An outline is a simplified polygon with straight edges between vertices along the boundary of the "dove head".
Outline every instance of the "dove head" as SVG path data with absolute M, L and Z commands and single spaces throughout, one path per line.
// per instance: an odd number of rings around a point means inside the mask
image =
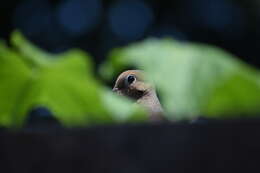
M 148 82 L 144 79 L 144 74 L 142 71 L 138 70 L 129 70 L 120 74 L 116 81 L 114 86 L 113 91 L 120 95 L 126 96 L 134 100 L 139 104 L 143 106 L 147 109 L 149 113 L 149 117 L 151 121 L 158 121 L 165 120 L 165 118 L 163 115 L 163 110 L 160 103 L 158 98 L 154 87 Z
M 116 81 L 114 86 L 113 91 L 117 92 L 119 95 L 123 95 L 131 98 L 135 100 L 137 100 L 144 96 L 145 95 L 153 89 L 151 85 L 147 83 L 144 79 L 144 75 L 142 71 L 138 70 L 128 70 L 120 74 Z

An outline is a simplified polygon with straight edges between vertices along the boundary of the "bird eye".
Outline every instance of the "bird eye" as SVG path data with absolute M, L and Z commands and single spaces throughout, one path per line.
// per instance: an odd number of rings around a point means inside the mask
M 132 84 L 136 79 L 135 76 L 131 75 L 130 74 L 127 78 L 127 82 L 128 84 Z

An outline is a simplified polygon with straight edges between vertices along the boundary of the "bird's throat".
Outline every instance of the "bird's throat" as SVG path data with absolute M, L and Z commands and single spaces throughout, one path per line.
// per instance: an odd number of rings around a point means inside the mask
M 150 90 L 152 91 L 147 92 L 141 97 L 137 100 L 137 104 L 138 103 L 142 105 L 151 113 L 162 113 L 163 111 L 160 103 L 155 91 L 154 90 Z

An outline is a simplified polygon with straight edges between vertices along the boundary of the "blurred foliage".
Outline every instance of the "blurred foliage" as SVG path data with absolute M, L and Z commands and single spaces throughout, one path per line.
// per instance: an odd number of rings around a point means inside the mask
M 42 106 L 46 107 L 51 110 L 56 118 L 66 126 L 79 126 L 91 124 L 133 121 L 142 121 L 146 119 L 145 112 L 139 107 L 128 100 L 117 96 L 100 84 L 94 77 L 92 69 L 92 63 L 89 55 L 79 50 L 73 50 L 60 54 L 50 54 L 34 46 L 30 43 L 18 32 L 14 32 L 11 41 L 13 47 L 9 47 L 2 41 L 0 44 L 0 77 L 1 81 L 0 88 L 0 125 L 10 127 L 20 127 L 25 122 L 27 114 L 33 107 Z
M 218 48 L 206 45 L 195 43 L 180 42 L 170 39 L 147 39 L 147 40 L 124 47 L 113 50 L 109 56 L 108 60 L 101 67 L 100 72 L 103 77 L 110 80 L 115 75 L 128 66 L 133 66 L 144 70 L 150 80 L 154 82 L 160 94 L 162 103 L 169 118 L 178 120 L 183 119 L 192 119 L 202 115 L 213 118 L 232 118 L 243 115 L 254 116 L 260 113 L 260 81 L 259 72 L 240 61 L 235 57 L 224 51 Z
M 159 92 L 162 104 L 169 119 L 193 119 L 200 115 L 216 118 L 230 118 L 242 115 L 254 116 L 260 113 L 260 81 L 259 72 L 223 50 L 207 45 L 175 41 L 171 39 L 147 39 L 147 40 L 111 51 L 108 60 L 100 67 L 100 72 L 103 77 L 110 80 L 127 67 L 134 66 L 144 71 L 149 80 L 155 84 Z M 75 49 L 59 54 L 50 54 L 32 45 L 18 32 L 14 32 L 11 39 L 11 48 L 4 41 L 0 41 L 0 77 L 1 81 L 0 90 L 0 125 L 8 127 L 21 127 L 26 120 L 28 114 L 34 107 L 41 106 L 48 108 L 61 123 L 69 127 L 108 123 L 138 122 L 147 120 L 146 112 L 141 108 L 128 99 L 120 97 L 114 94 L 94 77 L 91 58 L 87 53 Z

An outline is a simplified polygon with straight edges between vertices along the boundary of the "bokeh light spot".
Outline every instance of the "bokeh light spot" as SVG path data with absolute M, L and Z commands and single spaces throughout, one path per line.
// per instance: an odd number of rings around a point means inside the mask
M 13 21 L 14 26 L 22 31 L 27 35 L 29 36 L 36 35 L 45 31 L 47 26 L 51 25 L 51 9 L 50 5 L 48 1 L 40 0 L 29 0 L 31 1 L 26 1 L 17 6 L 17 7 L 14 12 Z
M 120 1 L 112 5 L 112 6 L 109 11 L 109 23 L 112 31 L 121 39 L 129 41 L 138 39 L 142 37 L 144 33 L 147 29 L 152 23 L 153 19 L 153 12 L 151 8 L 148 5 L 141 1 L 134 0 L 132 1 Z
M 64 2 L 59 6 L 57 13 L 58 20 L 61 25 L 67 33 L 73 36 L 79 36 L 90 31 L 94 28 L 99 21 L 102 10 L 101 2 L 98 0 L 68 0 Z

